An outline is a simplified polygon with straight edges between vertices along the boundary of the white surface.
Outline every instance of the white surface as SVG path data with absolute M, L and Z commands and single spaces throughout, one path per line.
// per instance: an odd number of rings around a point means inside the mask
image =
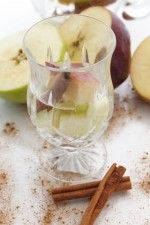
M 40 181 L 46 176 L 40 168 L 39 157 L 43 142 L 39 137 L 29 120 L 25 106 L 17 105 L 0 100 L 0 170 L 4 170 L 8 171 L 9 177 L 8 183 L 5 195 L 5 204 L 1 200 L 2 196 L 0 194 L 0 210 L 4 211 L 8 209 L 10 215 L 12 213 L 15 218 L 12 223 L 6 221 L 2 224 L 26 225 L 30 224 L 34 225 L 45 224 L 41 222 L 46 209 L 47 205 L 51 204 L 51 200 Z M 145 151 L 150 153 L 150 105 L 139 101 L 136 105 L 137 109 L 137 115 L 143 117 L 139 120 L 138 116 L 129 117 L 126 115 L 124 119 L 120 119 L 121 124 L 114 132 L 107 140 L 108 156 L 108 166 L 113 162 L 121 163 L 127 167 L 127 174 L 130 175 L 133 181 L 133 190 L 127 193 L 116 195 L 109 200 L 109 207 L 104 209 L 96 224 L 108 225 L 131 225 L 135 224 L 140 225 L 150 225 L 150 203 L 149 199 L 150 195 L 145 193 L 140 189 L 138 184 L 142 179 L 146 171 L 150 171 L 150 161 L 145 166 L 139 162 Z M 0 38 L 1 38 L 13 32 L 27 28 L 40 19 L 34 10 L 29 0 L 0 0 Z M 55 220 L 50 224 L 62 224 L 62 222 L 56 219 L 62 214 L 66 225 L 78 225 L 81 213 L 75 214 L 73 208 L 82 209 L 86 208 L 86 202 L 75 202 L 58 208 Z M 141 20 L 126 22 L 128 28 L 131 34 L 132 44 L 132 50 L 134 50 L 141 40 L 145 37 L 150 34 L 150 17 Z M 18 135 L 14 137 L 9 137 L 3 134 L 2 130 L 4 125 L 7 121 L 16 122 L 16 125 L 19 130 Z M 130 102 L 131 106 L 135 104 L 134 97 L 132 100 L 131 91 L 127 81 L 119 88 L 118 92 L 122 95 L 127 95 L 131 96 Z M 68 212 L 64 213 L 67 208 Z M 35 193 L 34 188 L 36 188 L 36 193 Z

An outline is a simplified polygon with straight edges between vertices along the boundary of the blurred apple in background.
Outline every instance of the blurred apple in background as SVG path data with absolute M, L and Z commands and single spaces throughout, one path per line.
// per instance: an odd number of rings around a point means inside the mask
M 89 6 L 95 6 L 93 5 L 98 6 L 98 5 L 101 6 L 105 6 L 109 4 L 111 4 L 117 1 L 118 0 L 59 0 L 60 3 L 67 4 L 74 3 L 76 6 L 81 5 L 84 7 L 84 4 L 86 8 L 87 4 Z
M 83 10 L 92 6 L 106 6 L 110 4 L 114 3 L 118 0 L 76 0 L 74 1 L 75 5 L 75 12 L 78 13 L 79 13 Z
M 57 15 L 60 15 L 68 13 L 79 13 L 83 10 L 91 6 L 106 6 L 110 4 L 114 3 L 118 0 L 31 0 L 32 3 L 34 7 L 38 12 L 42 18 L 45 18 Z
M 89 2 L 89 0 L 59 0 L 60 3 L 67 4 L 73 3 L 77 4 L 80 3 L 84 3 L 82 4 Z

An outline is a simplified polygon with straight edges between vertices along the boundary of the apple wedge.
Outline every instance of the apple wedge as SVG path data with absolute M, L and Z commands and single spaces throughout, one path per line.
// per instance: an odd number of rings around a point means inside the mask
M 22 49 L 22 43 L 25 32 L 20 32 L 3 39 L 4 40 L 0 40 L 0 97 L 18 103 L 26 103 L 26 96 L 27 88 L 29 80 L 30 72 L 29 64 L 27 58 Z M 54 25 L 48 23 L 44 26 L 40 26 L 34 28 L 35 30 L 29 36 L 28 42 L 29 46 L 28 47 L 37 61 L 45 66 L 46 56 L 47 52 L 47 48 L 50 46 L 53 54 L 52 55 L 54 62 L 60 62 L 63 57 L 65 50 L 65 46 L 63 41 L 60 35 L 59 28 Z M 51 43 L 52 46 L 48 45 Z
M 96 62 L 96 57 L 101 51 L 103 49 L 107 47 L 111 46 L 112 40 L 109 39 L 107 35 L 107 29 L 104 28 L 102 31 L 102 29 L 98 22 L 87 17 L 78 16 L 76 15 L 72 15 L 64 22 L 60 28 L 61 33 L 62 37 L 66 43 L 67 51 L 72 62 L 73 63 L 82 63 L 83 48 L 87 50 L 88 56 L 88 60 L 91 64 Z M 107 48 L 103 56 L 104 58 L 107 52 Z
M 26 57 L 22 50 L 22 42 L 24 34 L 24 32 L 20 32 L 20 33 L 15 34 L 4 39 L 0 41 L 0 93 L 0 97 L 5 98 L 5 99 L 19 103 L 25 103 L 26 101 L 26 94 L 30 71 L 28 62 Z
M 95 7 L 90 7 L 81 12 L 82 15 L 90 16 L 103 22 L 110 27 L 114 32 L 116 36 L 116 47 L 112 57 L 111 66 L 111 74 L 113 85 L 115 88 L 125 81 L 129 74 L 131 58 L 130 40 L 130 36 L 128 31 L 126 27 L 119 17 L 118 17 L 110 11 L 103 7 L 99 6 Z M 99 38 L 98 34 L 96 38 Z
M 62 37 L 66 43 L 68 50 L 69 55 L 73 62 L 81 62 L 81 59 L 83 43 L 87 50 L 88 54 L 88 58 L 90 63 L 95 63 L 96 59 L 96 56 L 102 52 L 103 54 L 101 58 L 105 57 L 110 44 L 110 47 L 112 43 L 109 43 L 108 32 L 107 34 L 104 30 L 102 31 L 100 26 L 95 21 L 95 23 L 87 17 L 92 17 L 103 22 L 111 28 L 114 32 L 116 36 L 116 47 L 112 57 L 111 66 L 111 75 L 114 88 L 118 86 L 128 77 L 129 71 L 131 58 L 130 41 L 130 36 L 124 24 L 118 17 L 108 10 L 100 6 L 94 7 L 90 7 L 86 9 L 79 14 L 89 16 L 84 18 L 75 16 L 77 15 L 70 16 L 69 19 L 64 22 L 60 28 Z M 102 51 L 104 49 L 107 51 Z
M 138 94 L 145 100 L 150 102 L 150 36 L 149 36 L 144 40 L 143 40 L 134 53 L 132 58 L 131 65 L 131 77 L 133 85 Z
M 29 70 L 29 66 L 26 60 L 19 63 L 19 65 L 15 65 L 13 61 L 1 61 L 0 64 L 0 97 L 18 103 L 25 103 L 26 101 L 26 96 L 27 88 L 29 77 L 30 72 Z

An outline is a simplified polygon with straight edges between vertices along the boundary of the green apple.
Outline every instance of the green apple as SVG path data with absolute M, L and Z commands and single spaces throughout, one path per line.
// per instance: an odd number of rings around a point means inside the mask
M 26 103 L 26 98 L 27 86 L 29 78 L 30 70 L 29 72 L 29 67 L 27 62 L 22 62 L 15 66 L 14 63 L 15 62 L 7 61 L 1 61 L 0 64 L 0 97 L 17 103 Z
M 26 57 L 22 50 L 22 42 L 24 34 L 24 32 L 20 32 L 20 33 L 15 34 L 4 39 L 0 41 L 0 93 L 0 97 L 5 98 L 5 99 L 19 103 L 24 103 L 26 102 L 26 98 L 27 84 L 28 84 L 30 71 L 28 62 Z
M 0 97 L 18 103 L 26 103 L 26 98 L 27 88 L 29 80 L 30 72 L 29 64 L 25 55 L 22 50 L 22 43 L 25 32 L 20 32 L 3 39 L 0 42 Z M 55 63 L 62 60 L 64 56 L 65 50 L 65 45 L 60 35 L 59 28 L 51 24 L 47 24 L 43 27 L 34 28 L 35 30 L 29 36 L 28 42 L 30 50 L 34 53 L 33 56 L 35 56 L 36 60 L 40 63 L 44 64 L 46 59 L 45 60 L 46 50 L 48 46 L 48 43 L 51 43 L 51 49 L 53 54 L 52 56 Z M 49 27 L 46 26 L 49 25 Z

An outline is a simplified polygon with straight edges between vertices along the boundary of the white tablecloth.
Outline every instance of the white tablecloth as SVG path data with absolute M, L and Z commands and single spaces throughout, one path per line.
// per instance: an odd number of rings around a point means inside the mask
M 51 214 L 55 214 L 53 225 L 61 224 L 72 225 L 79 224 L 79 220 L 81 216 L 81 212 L 86 206 L 86 201 L 72 203 L 59 208 L 53 212 L 54 207 L 51 203 L 51 199 L 46 191 L 45 185 L 51 186 L 52 182 L 49 178 L 49 183 L 46 182 L 45 174 L 43 174 L 39 167 L 39 152 L 42 148 L 42 141 L 31 124 L 25 106 L 16 105 L 0 99 L 0 171 L 7 171 L 8 177 L 7 183 L 2 185 L 0 180 L 0 222 L 2 219 L 2 224 L 28 225 L 29 224 L 34 225 L 47 224 L 43 222 L 44 216 L 48 209 Z M 106 141 L 108 152 L 108 166 L 113 162 L 121 163 L 127 167 L 127 174 L 130 175 L 133 181 L 133 190 L 126 194 L 124 193 L 114 196 L 109 202 L 109 206 L 105 208 L 97 221 L 97 224 L 108 225 L 150 225 L 150 197 L 148 193 L 142 189 L 141 184 L 143 178 L 146 174 L 146 171 L 150 171 L 150 158 L 143 163 L 141 158 L 146 156 L 144 152 L 150 152 L 150 105 L 142 102 L 131 96 L 131 88 L 126 81 L 118 90 L 120 96 L 128 96 L 131 98 L 127 104 L 136 108 L 133 115 L 127 115 L 126 113 L 115 122 L 114 127 L 115 127 L 110 136 Z M 29 0 L 0 0 L 0 38 L 17 31 L 26 29 L 40 19 L 39 15 L 35 12 Z M 150 17 L 139 20 L 125 22 L 131 35 L 132 45 L 132 52 L 143 39 L 143 38 L 150 34 Z M 18 135 L 14 137 L 10 137 L 3 134 L 2 129 L 6 121 L 15 122 L 18 130 Z M 58 218 L 63 216 L 63 219 Z

